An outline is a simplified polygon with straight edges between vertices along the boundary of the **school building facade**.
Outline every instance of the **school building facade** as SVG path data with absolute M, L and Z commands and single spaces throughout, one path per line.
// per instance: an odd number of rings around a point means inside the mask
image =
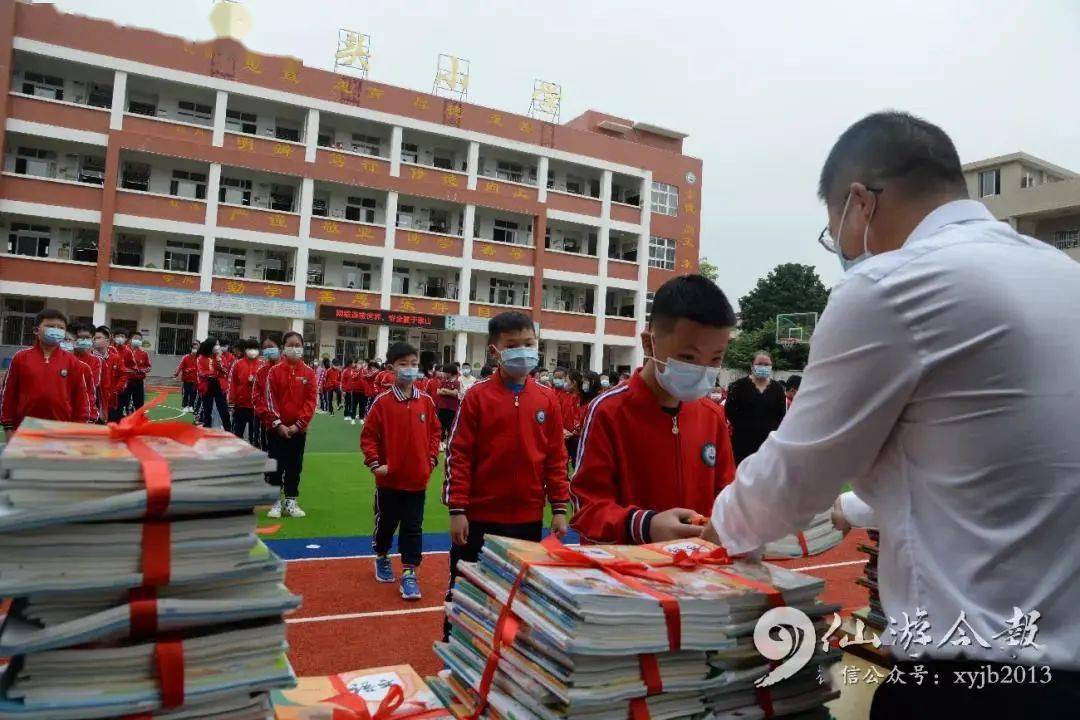
M 230 39 L 197 42 L 11 0 L 0 0 L 0 107 L 3 159 L 0 175 L 0 219 L 9 236 L 0 259 L 1 353 L 28 342 L 33 313 L 48 304 L 75 318 L 142 332 L 158 375 L 168 375 L 193 338 L 261 338 L 291 329 L 303 331 L 312 355 L 383 357 L 390 341 L 409 340 L 421 348 L 424 362 L 483 361 L 487 319 L 506 309 L 522 309 L 539 324 L 544 363 L 596 369 L 636 366 L 650 295 L 667 278 L 698 269 L 701 161 L 683 154 L 681 133 L 592 111 L 560 124 L 305 66 L 294 58 L 259 54 Z

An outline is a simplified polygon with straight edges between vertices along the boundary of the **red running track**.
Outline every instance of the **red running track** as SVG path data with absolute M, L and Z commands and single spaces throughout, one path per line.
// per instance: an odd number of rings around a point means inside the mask
M 442 605 L 448 581 L 448 557 L 446 553 L 427 554 L 419 574 L 423 600 L 408 603 L 400 598 L 397 584 L 379 584 L 374 580 L 372 559 L 351 559 L 297 561 L 289 562 L 286 581 L 290 589 L 304 598 L 302 607 L 287 619 L 291 661 L 298 675 L 322 675 L 369 667 L 406 663 L 412 665 L 422 676 L 436 673 L 441 667 L 432 650 L 432 644 L 441 637 L 443 616 Z M 826 579 L 823 601 L 840 604 L 845 615 L 867 604 L 867 591 L 854 582 L 863 572 L 865 555 L 856 549 L 856 544 L 867 541 L 865 531 L 854 531 L 838 546 L 817 556 L 774 562 L 793 569 L 807 568 L 806 572 Z

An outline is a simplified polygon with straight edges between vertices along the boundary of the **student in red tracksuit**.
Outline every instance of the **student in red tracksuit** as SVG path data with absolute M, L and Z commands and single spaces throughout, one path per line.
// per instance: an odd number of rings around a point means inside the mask
M 112 351 L 111 334 L 108 327 L 104 326 L 93 327 L 93 347 L 92 354 L 101 361 L 102 366 L 100 387 L 99 391 L 101 411 L 101 422 L 112 420 L 112 409 L 116 403 L 116 398 L 114 394 L 114 358 L 119 356 Z
M 552 390 L 539 386 L 528 374 L 538 363 L 538 342 L 531 317 L 515 310 L 499 314 L 489 321 L 489 351 L 501 364 L 490 378 L 476 383 L 464 396 L 450 435 L 446 462 L 444 500 L 450 511 L 452 546 L 450 556 L 451 591 L 459 560 L 477 561 L 486 532 L 534 541 L 541 540 L 545 499 L 552 505 L 551 532 L 561 538 L 568 528 L 566 515 L 568 499 L 567 464 L 560 408 Z M 446 623 L 444 636 L 450 631 Z
M 375 376 L 372 382 L 372 395 L 376 396 L 392 388 L 396 381 L 396 376 L 394 371 L 385 364 Z
M 212 428 L 213 410 L 215 406 L 221 419 L 223 428 L 229 431 L 231 427 L 231 420 L 225 390 L 227 386 L 227 376 L 220 359 L 221 352 L 219 343 L 212 336 L 201 343 L 196 361 L 198 377 L 198 387 L 202 409 L 201 425 Z
M 252 392 L 254 412 L 256 420 L 258 447 L 268 452 L 269 446 L 267 430 L 270 423 L 269 415 L 266 404 L 266 378 L 271 367 L 279 361 L 280 355 L 280 348 L 277 342 L 272 338 L 268 337 L 262 342 L 261 363 L 256 373 L 256 378 Z M 266 481 L 272 484 L 275 477 L 273 473 L 266 473 Z M 280 481 L 278 477 L 278 484 L 280 487 Z
M 182 413 L 194 413 L 198 394 L 197 386 L 198 380 L 196 361 L 198 356 L 199 342 L 193 340 L 190 353 L 182 357 L 172 377 L 181 379 L 182 387 Z
M 325 408 L 329 415 L 333 415 L 335 408 L 335 398 L 339 407 L 342 403 L 341 390 L 341 376 L 342 372 L 340 359 L 335 358 L 330 362 L 330 366 L 326 371 L 324 376 L 322 389 L 326 396 L 326 404 Z
M 132 332 L 129 343 L 133 366 L 133 371 L 129 381 L 128 396 L 131 410 L 142 407 L 145 403 L 145 380 L 151 369 L 151 363 L 148 353 L 142 349 L 142 335 L 138 332 Z
M 132 401 L 135 388 L 135 377 L 137 373 L 137 365 L 129 337 L 122 332 L 114 333 L 113 339 L 116 349 L 122 359 L 125 373 L 124 378 L 124 386 L 119 395 L 119 407 L 121 416 L 127 416 L 133 408 Z
M 231 351 L 229 347 L 224 346 L 220 346 L 220 349 L 215 350 L 218 354 L 220 362 L 224 374 L 227 378 L 228 373 L 232 366 L 237 361 L 237 356 Z
M 363 381 L 361 375 L 362 371 L 360 359 L 346 359 L 346 364 L 342 371 L 341 386 L 344 402 L 344 413 L 346 421 L 354 425 L 359 414 L 359 406 L 361 401 Z
M 647 332 L 642 337 L 647 362 L 628 381 L 598 397 L 589 407 L 581 438 L 571 488 L 577 509 L 572 524 L 586 542 L 636 544 L 700 536 L 704 527 L 697 525 L 698 515 L 709 516 L 716 494 L 733 479 L 735 466 L 724 411 L 707 397 L 714 386 L 736 318 L 723 292 L 711 281 L 697 274 L 672 278 L 656 291 Z
M 377 396 L 372 404 L 359 440 L 366 464 L 375 476 L 375 531 L 373 537 L 373 550 L 376 556 L 375 575 L 378 582 L 389 583 L 395 580 L 389 553 L 395 532 L 400 525 L 398 543 L 403 568 L 400 591 L 403 600 L 417 600 L 422 598 L 415 573 L 422 560 L 422 527 L 427 484 L 438 461 L 440 425 L 432 398 L 416 386 L 420 375 L 418 350 L 407 343 L 399 342 L 388 348 L 387 359 L 395 369 L 396 383 L 390 390 Z
M 583 372 L 575 370 L 570 373 L 568 380 L 571 394 L 576 399 L 568 408 L 566 412 L 570 413 L 569 417 L 564 416 L 565 442 L 569 459 L 571 464 L 575 462 L 577 454 L 577 450 L 588 404 L 600 393 L 599 376 L 596 372 Z
M 60 344 L 65 340 L 67 320 L 63 313 L 51 308 L 45 308 L 38 313 L 34 322 L 34 345 L 14 353 L 0 389 L 0 423 L 9 437 L 27 417 L 74 422 L 87 422 L 89 418 L 88 396 L 84 378 L 84 365 L 72 354 L 61 349 Z
M 108 364 L 110 368 L 112 402 L 110 406 L 109 421 L 117 421 L 124 416 L 124 404 L 128 397 L 127 389 L 131 375 L 134 369 L 134 359 L 127 344 L 127 334 L 121 330 L 117 330 L 111 337 L 111 343 L 108 350 L 110 357 Z
M 88 325 L 78 325 L 68 334 L 74 336 L 73 352 L 86 368 L 84 375 L 89 406 L 88 422 L 98 423 L 103 420 L 100 391 L 104 364 L 92 351 L 93 345 L 93 327 Z
M 442 430 L 442 442 L 446 441 L 455 416 L 460 406 L 461 397 L 463 393 L 460 378 L 460 367 L 456 362 L 442 366 L 441 371 L 442 378 L 437 381 L 435 392 L 431 393 L 435 401 Z
M 280 478 L 283 495 L 268 512 L 268 517 L 305 517 L 306 513 L 297 505 L 307 431 L 316 410 L 316 380 L 314 370 L 303 362 L 303 337 L 298 332 L 286 332 L 283 337 L 283 360 L 270 368 L 266 375 L 265 400 L 269 454 L 277 463 L 276 475 Z
M 378 393 L 375 392 L 375 379 L 381 370 L 376 362 L 369 360 L 364 367 L 361 374 L 363 396 L 359 416 L 362 421 L 365 418 L 367 410 L 371 402 Z
M 255 418 L 253 398 L 253 391 L 257 378 L 257 372 L 261 364 L 258 340 L 248 338 L 239 343 L 244 356 L 235 361 L 230 369 L 227 387 L 227 401 L 231 408 L 232 431 L 239 437 L 256 446 L 258 442 L 257 424 Z

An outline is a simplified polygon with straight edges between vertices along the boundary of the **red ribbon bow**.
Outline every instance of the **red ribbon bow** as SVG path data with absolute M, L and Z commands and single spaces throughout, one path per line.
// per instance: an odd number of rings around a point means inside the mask
M 388 720 L 405 704 L 405 696 L 402 686 L 395 684 L 391 686 L 373 714 L 369 710 L 367 702 L 349 690 L 347 686 L 338 675 L 333 675 L 328 678 L 334 690 L 338 694 L 324 701 L 342 706 L 333 710 L 330 720 Z M 444 710 L 434 709 L 401 716 L 398 720 L 426 720 L 430 718 L 446 718 L 451 716 Z
M 693 570 L 699 567 L 703 567 L 715 572 L 753 589 L 765 595 L 768 603 L 772 607 L 784 606 L 784 602 L 781 592 L 772 585 L 749 578 L 719 567 L 733 564 L 734 560 L 723 547 L 718 547 L 708 552 L 702 548 L 689 553 L 682 550 L 678 551 L 673 557 L 673 565 L 684 570 Z

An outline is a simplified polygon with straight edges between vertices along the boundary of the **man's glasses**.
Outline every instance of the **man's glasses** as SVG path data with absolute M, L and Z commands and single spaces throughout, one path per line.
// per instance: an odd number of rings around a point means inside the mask
M 837 254 L 838 250 L 837 242 L 831 235 L 829 231 L 829 226 L 827 223 L 817 238 L 818 244 L 822 246 L 824 249 L 833 254 Z M 883 188 L 867 186 L 867 190 L 877 196 L 883 192 Z

